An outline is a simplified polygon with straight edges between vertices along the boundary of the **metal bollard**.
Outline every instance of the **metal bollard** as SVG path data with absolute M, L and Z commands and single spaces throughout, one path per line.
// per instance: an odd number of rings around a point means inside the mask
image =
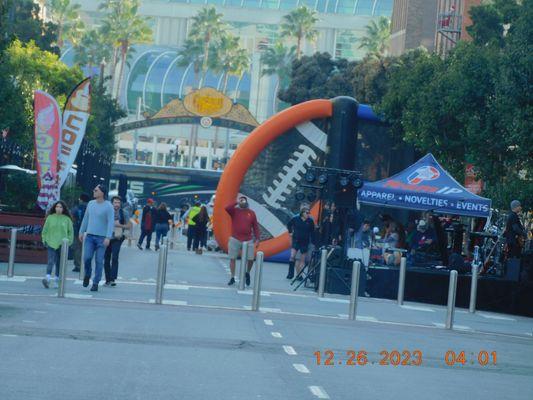
M 161 250 L 163 252 L 164 256 L 164 264 L 163 283 L 163 287 L 166 283 L 167 268 L 168 262 L 168 252 L 169 248 L 168 241 L 164 241 Z
M 68 243 L 68 239 L 63 239 L 61 247 L 60 255 L 59 276 L 59 280 L 58 293 L 56 297 L 63 298 L 65 293 L 65 288 L 67 268 L 68 254 L 69 245 Z
M 243 242 L 242 248 L 241 263 L 239 274 L 239 285 L 238 289 L 240 290 L 244 290 L 245 286 L 245 273 L 247 269 L 247 260 L 248 262 L 247 256 L 249 243 L 247 242 Z
M 323 249 L 321 253 L 320 272 L 319 278 L 318 295 L 320 297 L 324 297 L 324 293 L 326 277 L 327 254 L 327 249 Z
M 175 226 L 173 224 L 170 232 L 171 238 L 170 245 L 170 249 L 174 249 L 175 236 L 176 230 Z
M 354 261 L 353 266 L 352 273 L 351 292 L 350 296 L 349 315 L 349 320 L 355 320 L 357 307 L 357 303 L 359 287 L 360 276 L 361 264 L 359 261 Z
M 85 276 L 85 263 L 84 259 L 85 255 L 85 242 L 86 234 L 83 234 L 83 238 L 81 246 L 81 252 L 79 278 L 79 280 L 83 280 Z
M 14 276 L 14 271 L 15 257 L 17 238 L 17 229 L 12 227 L 11 231 L 10 244 L 9 255 L 7 273 L 7 277 L 11 278 L 12 277 Z
M 398 290 L 398 294 L 397 301 L 398 305 L 403 305 L 404 297 L 405 278 L 406 274 L 406 257 L 402 257 L 401 259 L 399 277 Z
M 477 288 L 478 275 L 479 269 L 479 265 L 476 263 L 472 263 L 472 267 L 471 288 L 470 295 L 469 312 L 474 314 L 476 310 Z
M 450 273 L 449 288 L 448 295 L 447 310 L 445 328 L 448 329 L 452 329 L 453 325 L 455 306 L 458 272 L 456 270 L 452 270 Z
M 160 249 L 158 260 L 157 280 L 156 285 L 156 289 L 155 304 L 162 304 L 163 292 L 164 280 L 165 266 L 165 262 L 166 258 L 165 257 L 166 245 L 163 244 Z
M 260 304 L 261 287 L 262 281 L 262 272 L 264 256 L 264 252 L 258 251 L 256 259 L 256 265 L 254 277 L 253 299 L 252 300 L 252 311 L 258 311 Z

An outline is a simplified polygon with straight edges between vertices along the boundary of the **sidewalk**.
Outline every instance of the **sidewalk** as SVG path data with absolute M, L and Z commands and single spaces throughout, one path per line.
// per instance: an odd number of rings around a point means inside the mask
M 251 309 L 252 293 L 251 287 L 239 292 L 237 284 L 228 288 L 229 270 L 229 261 L 224 254 L 207 252 L 200 256 L 183 250 L 169 250 L 166 285 L 164 291 L 164 303 L 180 306 L 226 308 L 241 310 Z M 82 287 L 77 273 L 71 272 L 73 262 L 69 260 L 66 296 L 79 299 L 150 303 L 154 301 L 158 253 L 124 245 L 120 255 L 119 279 L 115 288 L 100 285 L 99 292 L 93 293 Z M 302 287 L 294 292 L 285 277 L 287 268 L 286 264 L 264 263 L 260 311 L 271 313 L 320 317 L 334 319 L 348 319 L 349 296 L 327 295 L 320 299 L 312 289 Z M 447 310 L 442 306 L 414 303 L 406 303 L 401 307 L 391 300 L 358 297 L 357 320 L 384 325 L 398 324 L 408 326 L 422 326 L 428 329 L 443 329 Z M 512 335 L 520 337 L 533 337 L 533 318 L 491 313 L 479 311 L 472 315 L 463 309 L 456 309 L 454 329 L 461 331 Z M 0 269 L 0 293 L 54 296 L 56 291 L 43 289 L 41 282 L 44 266 L 17 264 L 15 268 L 15 279 L 5 278 L 5 269 Z

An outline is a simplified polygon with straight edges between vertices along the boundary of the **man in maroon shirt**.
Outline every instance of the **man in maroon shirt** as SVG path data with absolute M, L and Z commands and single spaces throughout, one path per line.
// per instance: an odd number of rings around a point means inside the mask
M 259 242 L 260 235 L 259 228 L 255 212 L 249 209 L 247 198 L 244 196 L 240 196 L 237 202 L 228 205 L 225 209 L 231 217 L 232 221 L 232 233 L 228 243 L 228 254 L 230 258 L 230 262 L 231 278 L 228 283 L 231 287 L 235 282 L 235 268 L 236 260 L 242 249 L 243 242 L 249 242 L 253 239 L 253 243 L 248 243 L 247 257 L 248 263 L 247 271 L 245 275 L 246 285 L 250 286 L 250 272 L 253 265 L 255 249 Z

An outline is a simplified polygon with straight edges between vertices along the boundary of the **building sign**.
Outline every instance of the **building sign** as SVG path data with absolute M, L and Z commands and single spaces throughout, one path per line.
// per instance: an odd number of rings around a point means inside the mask
M 232 109 L 232 101 L 222 93 L 212 88 L 206 87 L 189 93 L 183 100 L 184 106 L 186 110 L 198 116 L 217 117 L 227 114 Z

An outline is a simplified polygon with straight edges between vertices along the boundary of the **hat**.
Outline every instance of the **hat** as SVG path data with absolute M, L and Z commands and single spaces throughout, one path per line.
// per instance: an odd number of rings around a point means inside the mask
M 154 202 L 155 201 L 151 198 L 148 198 L 147 200 L 147 204 L 153 204 Z
M 425 220 L 420 220 L 418 224 L 417 229 L 422 232 L 424 232 L 427 228 L 427 224 Z
M 514 201 L 511 201 L 510 206 L 511 210 L 512 210 L 520 206 L 521 206 L 521 205 L 520 201 L 516 200 L 512 200 Z

